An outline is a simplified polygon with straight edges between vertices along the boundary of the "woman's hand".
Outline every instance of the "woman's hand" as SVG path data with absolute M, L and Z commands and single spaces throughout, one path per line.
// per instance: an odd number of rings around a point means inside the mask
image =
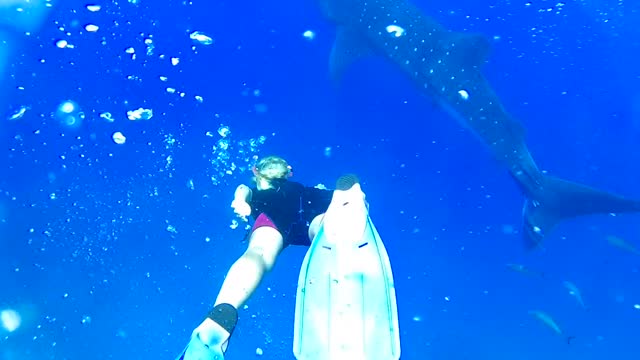
M 234 199 L 231 204 L 231 206 L 238 217 L 239 217 L 246 221 L 248 216 L 251 215 L 251 208 L 250 204 L 246 201 L 241 199 Z

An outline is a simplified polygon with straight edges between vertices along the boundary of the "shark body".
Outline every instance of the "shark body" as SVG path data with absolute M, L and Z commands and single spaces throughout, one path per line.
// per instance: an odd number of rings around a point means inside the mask
M 365 56 L 374 55 L 382 56 L 395 65 L 414 82 L 419 91 L 432 98 L 454 118 L 480 138 L 489 148 L 496 159 L 503 163 L 526 197 L 523 209 L 523 233 L 526 246 L 530 248 L 538 246 L 546 234 L 563 219 L 587 214 L 633 212 L 640 212 L 640 202 L 543 174 L 538 168 L 526 144 L 524 130 L 521 124 L 509 115 L 481 71 L 490 47 L 488 40 L 483 36 L 449 31 L 431 17 L 425 16 L 419 8 L 404 0 L 319 0 L 323 14 L 337 26 L 337 35 L 330 57 L 330 73 L 337 80 L 352 63 Z

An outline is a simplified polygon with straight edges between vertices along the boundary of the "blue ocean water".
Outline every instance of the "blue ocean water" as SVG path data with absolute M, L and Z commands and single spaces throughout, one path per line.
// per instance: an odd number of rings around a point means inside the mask
M 277 153 L 292 163 L 295 181 L 331 186 L 340 173 L 355 172 L 361 176 L 373 219 L 387 247 L 394 271 L 400 318 L 402 359 L 637 359 L 640 355 L 640 255 L 606 240 L 612 235 L 640 248 L 640 215 L 597 215 L 565 221 L 546 238 L 542 248 L 527 252 L 521 241 L 522 194 L 508 174 L 479 141 L 413 85 L 391 62 L 373 57 L 360 60 L 337 85 L 329 76 L 328 59 L 337 29 L 323 17 L 316 2 L 142 1 L 58 1 L 0 1 L 1 87 L 0 152 L 0 360 L 55 359 L 174 359 L 211 305 L 230 265 L 246 249 L 244 223 L 237 224 L 229 204 L 237 184 L 250 181 L 249 167 L 256 157 Z M 639 199 L 640 74 L 638 70 L 640 6 L 630 1 L 414 1 L 415 5 L 453 31 L 485 34 L 493 46 L 484 72 L 510 113 L 526 127 L 528 143 L 540 167 L 551 174 Z M 306 249 L 290 246 L 243 310 L 226 359 L 292 359 L 293 318 L 298 270 Z M 537 310 L 553 318 L 561 334 L 531 314 Z M 210 45 L 190 39 L 195 30 L 211 38 Z M 584 306 L 570 292 L 569 283 L 579 290 Z M 37 20 L 38 5 L 51 7 Z

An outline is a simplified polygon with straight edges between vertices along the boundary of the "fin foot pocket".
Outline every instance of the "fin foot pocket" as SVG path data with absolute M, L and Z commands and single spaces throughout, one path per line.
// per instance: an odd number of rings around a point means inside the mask
M 237 323 L 238 317 L 237 310 L 232 305 L 225 303 L 219 304 L 209 311 L 207 317 L 217 323 L 223 328 L 231 335 Z
M 340 177 L 336 182 L 336 190 L 346 191 L 347 190 L 351 189 L 351 187 L 359 182 L 357 175 L 353 174 L 345 174 Z
M 176 360 L 224 360 L 224 355 L 226 351 L 230 337 L 237 323 L 238 318 L 237 311 L 232 305 L 225 303 L 214 306 L 207 315 L 207 319 L 199 326 L 194 331 L 188 344 L 181 354 Z

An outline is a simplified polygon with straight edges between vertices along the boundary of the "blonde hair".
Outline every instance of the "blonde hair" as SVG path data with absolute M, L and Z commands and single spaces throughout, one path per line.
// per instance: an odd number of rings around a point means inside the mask
M 255 178 L 254 179 L 255 181 L 259 177 L 264 179 L 268 181 L 280 179 L 285 179 L 289 177 L 291 173 L 291 168 L 287 162 L 283 158 L 276 156 L 269 156 L 262 159 L 256 163 L 253 170 Z

